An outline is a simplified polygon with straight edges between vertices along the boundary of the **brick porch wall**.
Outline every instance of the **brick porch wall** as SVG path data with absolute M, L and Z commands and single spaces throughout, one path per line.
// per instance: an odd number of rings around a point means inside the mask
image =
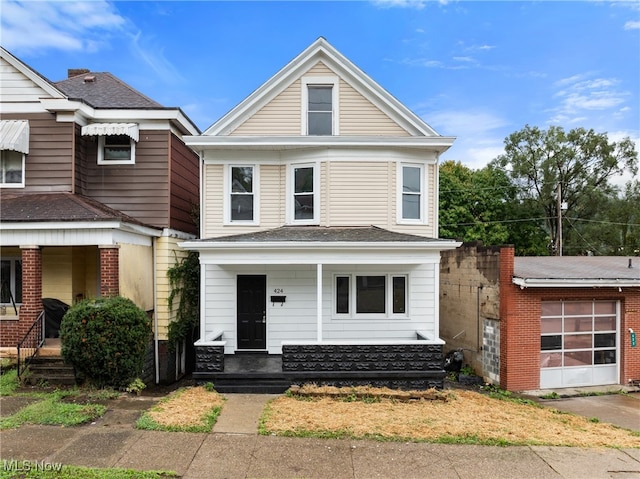
M 100 256 L 100 295 L 103 297 L 119 296 L 119 249 L 117 245 L 113 246 L 99 246 Z
M 15 347 L 18 341 L 22 340 L 26 333 L 43 309 L 42 302 L 42 250 L 37 246 L 29 246 L 27 247 L 22 247 L 21 257 L 22 261 L 22 305 L 19 310 L 19 318 L 17 321 L 13 320 L 5 320 L 0 323 L 0 347 Z

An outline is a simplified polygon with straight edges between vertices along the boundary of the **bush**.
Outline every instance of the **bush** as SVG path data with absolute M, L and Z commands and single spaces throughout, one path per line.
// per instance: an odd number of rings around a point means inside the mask
M 151 331 L 151 323 L 145 312 L 128 299 L 121 297 L 111 297 L 83 301 L 71 307 L 63 318 L 60 330 L 62 347 L 61 352 L 64 359 L 75 367 L 77 377 L 85 379 L 96 387 L 124 387 L 141 374 Z

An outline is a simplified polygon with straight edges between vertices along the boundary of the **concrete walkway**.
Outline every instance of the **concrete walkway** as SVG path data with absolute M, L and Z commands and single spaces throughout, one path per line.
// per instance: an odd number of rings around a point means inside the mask
M 186 478 L 334 478 L 363 479 L 378 478 L 499 479 L 503 478 L 560 479 L 640 479 L 640 449 L 611 450 L 558 447 L 504 447 L 382 442 L 359 440 L 331 440 L 261 436 L 257 434 L 258 419 L 265 403 L 275 396 L 261 395 L 228 394 L 223 411 L 212 433 L 175 433 L 137 430 L 132 427 L 136 416 L 154 402 L 147 398 L 125 398 L 93 424 L 75 428 L 65 428 L 49 426 L 24 426 L 15 430 L 2 431 L 0 439 L 0 457 L 5 458 L 100 467 L 117 467 L 141 470 L 171 470 Z

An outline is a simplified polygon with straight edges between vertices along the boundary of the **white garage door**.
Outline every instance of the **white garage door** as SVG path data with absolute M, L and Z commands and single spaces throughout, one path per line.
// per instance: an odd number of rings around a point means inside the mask
M 619 303 L 615 301 L 542 301 L 541 328 L 541 351 L 540 388 L 549 388 L 615 384 L 618 380 L 619 349 L 618 345 L 619 317 Z

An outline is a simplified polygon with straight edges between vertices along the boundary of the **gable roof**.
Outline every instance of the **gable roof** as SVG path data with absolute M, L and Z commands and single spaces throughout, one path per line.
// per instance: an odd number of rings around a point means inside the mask
M 22 61 L 13 55 L 7 50 L 0 46 L 0 58 L 1 58 L 43 90 L 52 98 L 65 98 L 64 93 L 57 88 L 53 83 Z
M 640 287 L 640 257 L 610 256 L 580 256 L 576 257 L 564 256 L 552 256 L 548 257 L 514 257 L 514 266 L 513 283 L 523 288 L 529 287 Z
M 54 83 L 57 87 L 72 99 L 79 99 L 96 108 L 127 109 L 163 109 L 162 105 L 144 95 L 109 72 L 88 72 Z
M 414 136 L 433 137 L 441 137 L 437 132 L 339 52 L 322 37 L 320 37 L 250 95 L 211 126 L 203 132 L 203 136 L 227 135 L 249 118 L 255 112 L 268 103 L 319 61 L 321 61 L 386 114 Z

